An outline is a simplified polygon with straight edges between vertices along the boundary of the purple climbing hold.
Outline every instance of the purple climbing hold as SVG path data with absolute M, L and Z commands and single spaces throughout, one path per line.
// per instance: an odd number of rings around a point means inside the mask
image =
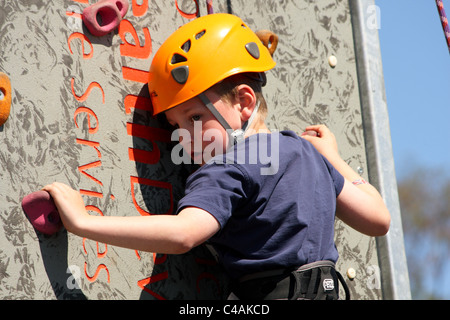
M 36 191 L 24 197 L 22 201 L 22 207 L 26 215 L 35 229 L 45 234 L 50 235 L 54 234 L 61 229 L 63 225 L 56 207 L 53 200 L 48 192 L 44 191 Z

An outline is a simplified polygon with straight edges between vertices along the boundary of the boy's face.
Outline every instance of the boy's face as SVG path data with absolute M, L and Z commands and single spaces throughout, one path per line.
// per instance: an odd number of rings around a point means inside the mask
M 223 154 L 226 150 L 228 145 L 228 135 L 226 131 L 209 110 L 197 96 L 165 112 L 166 117 L 169 123 L 179 129 L 179 142 L 190 156 L 194 163 L 203 165 L 212 157 L 219 154 Z M 242 128 L 241 109 L 239 103 L 231 103 L 223 100 L 215 93 L 211 91 L 204 92 L 216 108 L 229 124 L 233 130 Z

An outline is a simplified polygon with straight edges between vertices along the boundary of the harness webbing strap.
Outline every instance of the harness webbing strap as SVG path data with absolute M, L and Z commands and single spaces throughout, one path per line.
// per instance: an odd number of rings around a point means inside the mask
M 204 93 L 202 93 L 198 95 L 198 96 L 205 105 L 209 110 L 215 117 L 223 127 L 227 130 L 232 130 L 230 126 L 227 122 L 214 106 L 210 100 L 206 96 Z
M 232 141 L 232 145 L 236 144 L 244 139 L 245 133 L 250 126 L 257 114 L 260 105 L 260 101 L 258 101 L 248 121 L 245 122 L 241 129 L 233 130 L 226 120 L 223 117 L 206 95 L 202 93 L 198 95 L 198 96 L 203 103 L 230 135 Z
M 286 273 L 286 269 L 274 269 L 276 270 L 271 270 L 254 273 L 246 275 L 240 278 L 239 277 L 239 282 L 243 282 L 256 279 L 275 276 L 278 276 Z M 306 264 L 302 266 L 295 270 L 296 271 L 300 272 L 319 267 L 325 267 L 327 266 L 335 268 L 335 264 L 331 261 L 327 260 L 320 260 L 322 261 L 318 261 Z

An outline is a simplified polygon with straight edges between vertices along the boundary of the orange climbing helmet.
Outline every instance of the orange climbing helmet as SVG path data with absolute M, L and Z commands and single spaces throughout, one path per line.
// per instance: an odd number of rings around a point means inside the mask
M 198 18 L 186 24 L 173 33 L 162 45 L 155 55 L 150 68 L 148 85 L 153 107 L 154 115 L 158 114 L 178 105 L 198 95 L 227 77 L 244 72 L 263 72 L 273 68 L 275 63 L 268 50 L 254 32 L 238 17 L 230 14 L 218 13 Z

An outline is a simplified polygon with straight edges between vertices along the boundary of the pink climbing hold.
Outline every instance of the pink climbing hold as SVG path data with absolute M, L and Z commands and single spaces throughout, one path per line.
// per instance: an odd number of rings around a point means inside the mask
M 102 0 L 99 2 L 110 2 L 115 4 L 120 13 L 122 19 L 125 16 L 128 10 L 129 4 L 128 5 L 128 0 Z
M 44 191 L 36 191 L 24 197 L 22 201 L 22 207 L 24 211 L 34 228 L 44 234 L 51 235 L 55 233 L 61 229 L 63 225 L 56 207 L 53 200 L 48 192 Z
M 89 31 L 95 36 L 101 36 L 105 35 L 109 33 L 118 27 L 122 19 L 126 14 L 128 10 L 129 5 L 127 0 L 102 0 L 84 9 L 82 14 L 82 18 L 83 22 Z

